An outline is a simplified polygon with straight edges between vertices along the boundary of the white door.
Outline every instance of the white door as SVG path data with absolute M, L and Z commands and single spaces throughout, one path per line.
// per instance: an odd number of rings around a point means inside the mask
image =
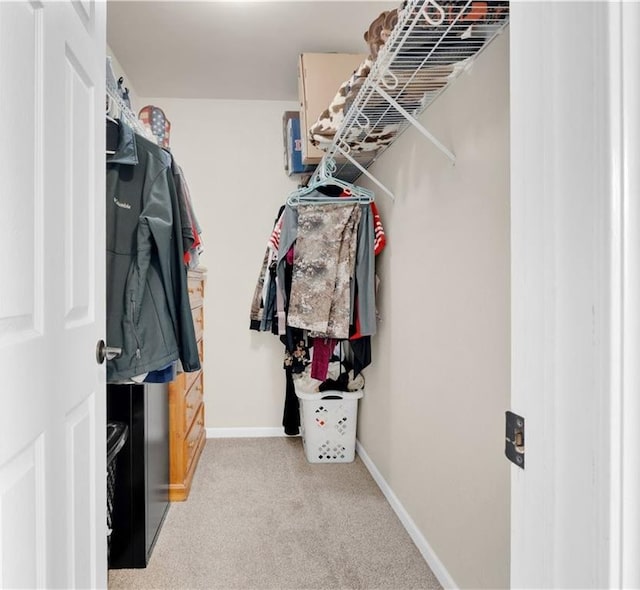
M 46 2 L 26 1 L 0 3 L 0 298 L 0 588 L 93 588 L 106 586 L 105 397 L 104 368 L 95 361 L 96 340 L 105 336 L 104 263 L 104 152 L 105 3 L 92 1 Z
M 640 452 L 636 434 L 640 420 L 640 185 L 639 181 L 640 141 L 640 42 L 640 4 L 636 2 L 511 2 L 512 366 L 512 411 L 525 417 L 525 470 L 512 467 L 512 524 L 511 583 L 513 588 L 581 588 L 640 587 Z

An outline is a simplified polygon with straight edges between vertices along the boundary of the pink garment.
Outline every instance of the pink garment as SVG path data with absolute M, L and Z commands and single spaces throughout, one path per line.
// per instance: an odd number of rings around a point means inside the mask
M 286 255 L 286 261 L 289 265 L 293 265 L 294 259 L 294 247 L 292 246 L 288 251 Z
M 336 345 L 336 340 L 329 338 L 314 338 L 313 343 L 313 350 L 311 372 L 311 377 L 321 381 L 325 381 L 327 377 L 329 363 L 333 350 Z

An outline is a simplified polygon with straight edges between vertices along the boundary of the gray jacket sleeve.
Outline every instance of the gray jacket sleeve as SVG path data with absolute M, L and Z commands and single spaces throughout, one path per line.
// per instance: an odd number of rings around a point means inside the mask
M 367 204 L 362 206 L 362 215 L 358 231 L 358 242 L 356 258 L 356 278 L 358 291 L 357 302 L 361 336 L 370 336 L 375 334 L 377 329 L 376 322 L 375 295 L 375 266 L 373 217 L 370 206 Z
M 171 156 L 171 168 L 176 191 L 179 208 L 181 223 L 182 248 L 185 253 L 190 251 L 193 247 L 195 240 L 193 232 L 194 230 L 188 206 L 187 193 L 188 195 L 188 188 L 185 180 L 182 171 L 175 161 Z
M 164 216 L 154 215 L 149 211 L 140 219 L 140 231 L 143 235 L 147 226 L 158 251 L 158 263 L 160 267 L 165 294 L 167 298 L 172 330 L 175 334 L 178 345 L 179 357 L 186 372 L 199 370 L 200 366 L 192 314 L 189 301 L 186 268 L 183 262 L 182 231 L 178 198 L 170 169 L 166 168 L 155 181 L 147 200 L 149 204 L 153 203 L 155 191 L 164 195 L 164 205 L 167 210 Z
M 199 370 L 201 367 L 195 334 L 195 329 L 188 291 L 187 269 L 184 262 L 184 254 L 181 241 L 183 234 L 183 223 L 181 219 L 179 199 L 170 169 L 167 169 L 167 179 L 173 215 L 171 254 L 169 258 L 171 266 L 171 273 L 174 298 L 176 308 L 177 324 L 176 328 L 180 357 L 184 371 L 191 372 Z

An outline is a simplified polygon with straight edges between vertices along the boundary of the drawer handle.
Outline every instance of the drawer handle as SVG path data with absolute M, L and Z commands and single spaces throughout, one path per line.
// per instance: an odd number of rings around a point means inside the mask
M 190 441 L 188 444 L 188 448 L 191 449 L 194 447 L 196 441 Z
M 193 409 L 194 405 L 191 403 L 187 403 L 186 406 L 186 408 L 190 410 Z

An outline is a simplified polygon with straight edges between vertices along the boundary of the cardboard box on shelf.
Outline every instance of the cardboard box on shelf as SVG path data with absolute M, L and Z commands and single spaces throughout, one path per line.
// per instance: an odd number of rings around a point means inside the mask
M 342 83 L 350 78 L 352 74 L 365 59 L 366 54 L 320 53 L 304 53 L 299 56 L 298 67 L 298 74 L 300 109 L 300 120 L 302 147 L 302 163 L 306 165 L 319 163 L 325 153 L 310 142 L 308 130 L 315 123 L 322 112 L 327 109 Z

